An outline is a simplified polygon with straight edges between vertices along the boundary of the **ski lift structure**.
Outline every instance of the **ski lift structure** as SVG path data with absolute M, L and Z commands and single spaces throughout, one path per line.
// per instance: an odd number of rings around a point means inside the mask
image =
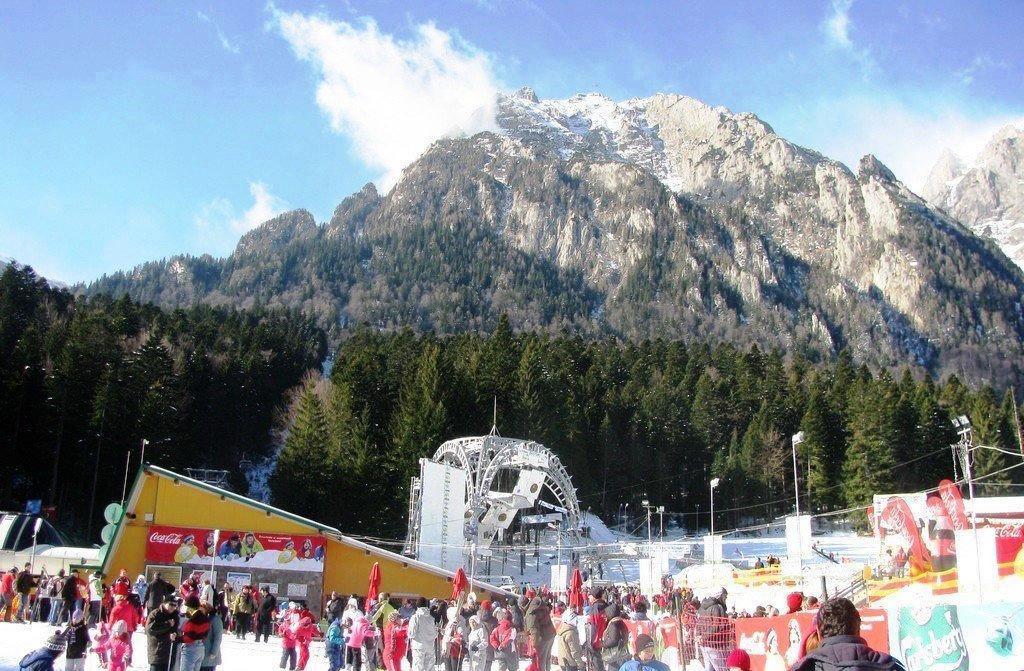
M 442 444 L 428 461 L 464 472 L 466 485 L 463 533 L 465 543 L 461 549 L 467 554 L 465 564 L 472 567 L 483 560 L 491 571 L 492 559 L 498 559 L 503 566 L 513 555 L 520 563 L 524 555 L 536 556 L 540 549 L 559 548 L 559 564 L 562 546 L 579 552 L 585 536 L 577 494 L 568 472 L 558 457 L 544 445 L 533 440 L 502 437 L 493 429 L 489 435 L 453 439 Z M 422 467 L 421 476 L 412 478 L 410 490 L 409 523 L 404 554 L 420 558 L 422 545 L 429 541 L 422 533 L 423 505 L 423 489 L 432 485 L 424 480 Z M 535 546 L 527 551 L 526 545 Z

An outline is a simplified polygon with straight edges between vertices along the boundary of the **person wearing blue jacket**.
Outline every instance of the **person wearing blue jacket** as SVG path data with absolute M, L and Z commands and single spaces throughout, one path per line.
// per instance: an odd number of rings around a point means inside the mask
M 19 664 L 20 671 L 53 671 L 54 667 L 54 661 L 63 653 L 66 643 L 64 638 L 59 632 L 54 634 L 46 641 L 42 647 L 35 651 L 30 653 L 23 657 Z
M 330 624 L 325 637 L 326 649 L 326 653 L 329 660 L 329 671 L 337 671 L 342 668 L 344 657 L 345 639 L 343 634 L 341 622 L 339 618 L 335 618 Z

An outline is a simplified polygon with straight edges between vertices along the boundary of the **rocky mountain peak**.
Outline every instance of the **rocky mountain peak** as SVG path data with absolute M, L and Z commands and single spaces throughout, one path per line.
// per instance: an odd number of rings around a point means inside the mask
M 872 176 L 887 182 L 897 182 L 896 175 L 873 154 L 867 154 L 860 159 L 858 170 L 858 177 L 861 182 L 866 181 Z
M 241 237 L 234 252 L 234 256 L 271 253 L 294 241 L 314 237 L 319 230 L 312 214 L 304 209 L 296 209 L 282 214 L 258 226 Z
M 1024 129 L 1011 125 L 1002 128 L 993 135 L 972 164 L 965 164 L 949 151 L 944 152 L 933 168 L 923 190 L 925 198 L 932 203 L 945 209 L 979 235 L 993 239 L 1011 259 L 1024 269 Z

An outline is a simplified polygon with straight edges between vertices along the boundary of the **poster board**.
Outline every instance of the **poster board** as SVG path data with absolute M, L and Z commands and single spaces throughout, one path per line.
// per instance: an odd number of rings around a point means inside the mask
M 147 580 L 147 584 L 152 582 L 155 578 L 157 573 L 160 573 L 163 579 L 172 585 L 176 586 L 180 585 L 182 578 L 182 568 L 179 566 L 172 565 L 146 564 L 144 574 Z
M 211 565 L 214 560 L 218 568 L 258 568 L 322 573 L 327 540 L 318 536 L 261 533 L 248 531 L 220 530 L 220 542 L 214 547 L 214 530 L 184 527 L 151 526 L 148 533 L 146 548 L 146 559 L 153 562 L 181 564 L 202 569 Z
M 800 612 L 795 614 L 766 618 L 740 618 L 735 621 L 737 645 L 751 655 L 751 671 L 768 671 L 789 669 L 799 660 L 801 642 L 814 628 L 814 612 Z M 884 651 L 889 650 L 889 621 L 885 611 L 877 609 L 861 609 L 861 635 L 873 649 Z

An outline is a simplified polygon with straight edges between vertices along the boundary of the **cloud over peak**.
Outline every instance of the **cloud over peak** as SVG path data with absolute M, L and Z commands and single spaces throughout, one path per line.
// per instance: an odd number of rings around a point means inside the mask
M 270 27 L 283 36 L 299 59 L 310 64 L 318 77 L 316 102 L 331 124 L 332 131 L 349 137 L 358 156 L 369 167 L 383 171 L 378 183 L 387 189 L 396 182 L 403 168 L 417 158 L 432 142 L 442 137 L 470 134 L 494 127 L 494 107 L 499 86 L 490 57 L 453 33 L 441 29 L 431 22 L 416 25 L 410 37 L 403 40 L 382 31 L 373 19 L 364 17 L 352 23 L 324 16 L 281 11 L 272 5 Z

